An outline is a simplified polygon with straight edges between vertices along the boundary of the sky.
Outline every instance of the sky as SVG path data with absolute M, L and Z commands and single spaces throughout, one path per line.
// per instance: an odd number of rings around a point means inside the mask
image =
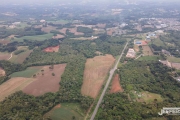
M 46 3 L 44 4 L 51 3 L 65 3 L 69 2 L 71 3 L 75 3 L 79 2 L 77 3 L 84 1 L 89 1 L 98 2 L 96 1 L 101 2 L 110 2 L 115 0 L 0 0 L 0 4 L 11 4 L 9 3 L 14 4 L 32 4 L 32 3 L 34 4 L 39 3 L 41 4 Z M 171 2 L 178 1 L 180 0 L 143 0 L 145 1 L 155 1 L 153 2 L 159 1 L 157 2 L 162 1 L 166 2 L 165 1 L 167 2 L 169 1 Z M 117 1 L 121 2 L 119 1 L 125 1 L 123 0 L 117 0 Z M 144 1 L 142 0 L 136 0 L 137 1 Z M 131 1 L 133 1 L 131 0 L 129 0 Z M 133 0 L 134 2 L 135 0 Z

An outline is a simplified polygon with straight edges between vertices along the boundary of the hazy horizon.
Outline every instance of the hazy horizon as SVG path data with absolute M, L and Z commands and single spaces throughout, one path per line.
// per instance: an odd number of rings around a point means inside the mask
M 2 0 L 0 3 L 1 4 L 40 4 L 55 3 L 59 4 L 66 3 L 75 3 L 90 2 L 96 2 L 94 3 L 99 2 L 112 2 L 111 0 L 97 0 L 99 1 L 95 0 L 37 0 L 39 1 L 35 0 L 29 0 L 31 1 L 23 0 Z M 157 0 L 148 0 L 150 1 L 144 0 L 114 0 L 113 2 L 116 1 L 120 1 L 118 2 L 125 1 L 132 1 L 130 2 L 138 1 L 136 2 L 140 1 L 153 2 L 157 2 Z M 177 2 L 180 0 L 170 0 L 172 1 L 166 0 L 158 0 L 158 2 Z

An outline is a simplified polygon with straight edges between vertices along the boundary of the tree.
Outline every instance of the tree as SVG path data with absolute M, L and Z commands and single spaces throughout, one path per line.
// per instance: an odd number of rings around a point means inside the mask
M 52 76 L 55 76 L 55 73 L 52 73 Z

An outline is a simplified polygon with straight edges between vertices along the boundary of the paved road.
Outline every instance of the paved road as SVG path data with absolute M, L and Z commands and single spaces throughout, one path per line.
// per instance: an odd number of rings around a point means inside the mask
M 117 68 L 118 64 L 121 59 L 123 54 L 124 54 L 124 50 L 125 50 L 128 44 L 128 42 L 127 42 L 122 52 L 115 65 L 114 68 L 110 70 L 110 74 L 106 84 L 102 93 L 95 108 L 91 117 L 90 120 L 94 120 L 96 114 L 98 110 L 103 98 L 108 87 L 112 78 L 114 73 Z

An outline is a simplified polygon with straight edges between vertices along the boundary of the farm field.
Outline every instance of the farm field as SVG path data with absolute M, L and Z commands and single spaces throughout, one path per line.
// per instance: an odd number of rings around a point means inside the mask
M 77 32 L 77 27 L 73 28 L 71 28 L 67 29 L 70 30 L 68 31 L 74 34 L 75 35 L 80 36 L 78 35 L 83 35 L 85 34 L 81 32 Z
M 60 29 L 59 32 L 64 34 L 65 36 L 66 34 L 66 32 L 67 28 L 62 28 L 64 29 Z
M 11 54 L 9 53 L 4 52 L 0 52 L 0 60 L 8 60 L 10 58 Z
M 172 57 L 173 56 L 168 56 L 167 59 L 169 62 L 180 63 L 180 58 Z
M 9 60 L 14 63 L 18 63 L 22 64 L 25 60 L 30 54 L 30 53 L 34 51 L 32 50 L 27 50 L 23 52 L 17 55 L 16 56 L 13 52 L 12 58 Z
M 6 45 L 12 41 L 8 40 L 0 39 L 0 44 L 2 44 Z
M 42 27 L 42 29 L 41 30 L 47 33 L 49 33 L 53 30 L 56 30 L 56 27 L 50 26 L 50 25 L 46 27 Z
M 56 35 L 58 36 L 53 36 L 53 39 L 57 39 L 64 38 L 66 36 L 59 34 Z
M 51 118 L 53 120 L 73 120 L 73 115 L 75 118 L 74 120 L 83 120 L 84 116 L 84 115 L 78 104 L 70 103 L 62 103 L 64 104 L 60 104 L 56 106 L 49 112 L 44 115 L 44 118 Z
M 92 98 L 96 98 L 97 97 L 102 86 L 110 69 L 114 63 L 115 62 L 115 58 L 111 55 L 107 55 L 103 56 L 97 56 L 93 58 L 89 59 L 87 59 L 85 66 L 84 76 L 83 80 L 83 84 L 81 89 L 81 93 L 84 95 L 91 96 Z
M 43 50 L 45 52 L 58 52 L 59 50 L 59 46 L 54 46 L 56 47 L 49 47 Z
M 17 92 L 17 91 L 21 90 L 29 84 L 35 80 L 36 79 L 31 78 L 27 78 L 17 77 L 16 78 L 12 78 L 4 83 L 0 85 L 0 91 L 1 89 L 0 96 L 0 101 L 1 101 L 6 97 L 7 97 L 13 93 Z
M 47 23 L 60 24 L 66 24 L 72 21 L 67 20 L 53 20 L 55 21 L 51 20 L 53 21 L 47 21 Z
M 133 91 L 133 93 L 137 101 L 140 102 L 152 103 L 154 100 L 155 99 L 157 99 L 157 102 L 162 102 L 163 101 L 163 97 L 162 99 L 161 95 L 153 93 L 147 92 L 149 91 L 137 92 Z
M 23 71 L 17 72 L 14 73 L 9 76 L 13 77 L 21 77 L 30 78 L 44 67 L 42 66 L 39 66 L 35 67 L 30 67 Z
M 123 90 L 120 84 L 120 79 L 118 74 L 116 74 L 113 79 L 112 81 L 111 90 L 110 88 L 110 93 L 112 93 L 123 92 Z
M 54 65 L 53 69 L 50 69 L 50 66 L 43 66 L 43 67 L 40 72 L 39 72 L 33 77 L 37 79 L 37 80 L 33 82 L 23 89 L 23 92 L 31 95 L 38 96 L 42 95 L 48 92 L 56 92 L 58 91 L 60 86 L 59 84 L 61 77 L 61 76 L 63 73 L 65 69 L 66 65 L 67 64 L 57 64 L 59 65 Z
M 47 39 L 51 39 L 53 36 L 53 34 L 51 33 L 42 35 L 30 36 L 26 36 L 18 38 L 16 36 L 15 39 L 13 41 L 23 42 L 24 39 L 35 41 L 35 40 L 39 41 L 43 41 Z
M 142 46 L 143 50 L 143 54 L 146 56 L 152 56 L 153 54 L 153 53 L 149 46 Z

